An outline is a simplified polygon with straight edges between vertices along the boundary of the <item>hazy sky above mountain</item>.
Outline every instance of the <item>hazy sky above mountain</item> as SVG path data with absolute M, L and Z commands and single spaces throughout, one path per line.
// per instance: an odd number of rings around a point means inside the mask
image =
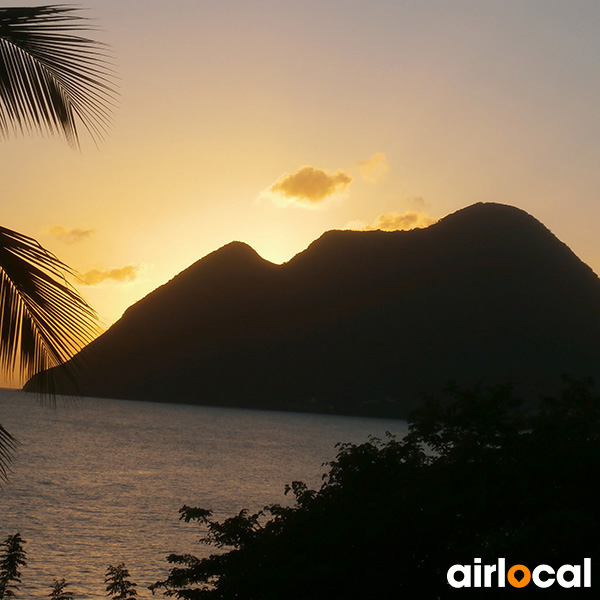
M 125 308 L 201 257 L 232 240 L 246 241 L 268 260 L 284 262 L 325 231 L 336 227 L 419 226 L 480 200 L 514 204 L 537 217 L 599 273 L 600 165 L 600 4 L 594 0 L 386 0 L 332 0 L 324 1 L 246 0 L 97 0 L 84 3 L 102 30 L 95 35 L 112 46 L 120 77 L 120 101 L 111 134 L 98 150 L 85 138 L 82 153 L 72 151 L 61 139 L 13 139 L 2 144 L 3 182 L 2 225 L 33 236 L 84 275 L 91 285 L 79 287 L 107 325 L 115 321 Z

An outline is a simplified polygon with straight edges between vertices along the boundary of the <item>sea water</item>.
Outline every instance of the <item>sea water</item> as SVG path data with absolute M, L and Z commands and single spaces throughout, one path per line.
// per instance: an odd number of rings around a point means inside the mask
M 0 423 L 20 441 L 9 480 L 0 491 L 0 539 L 19 532 L 26 542 L 27 567 L 23 569 L 19 598 L 41 598 L 48 595 L 53 579 L 66 578 L 76 598 L 106 598 L 104 578 L 108 564 L 125 563 L 142 599 L 152 596 L 146 586 L 166 576 L 168 570 L 167 555 L 174 552 L 207 556 L 212 549 L 198 542 L 203 533 L 197 524 L 178 521 L 178 509 L 185 504 L 210 509 L 216 518 L 223 519 L 246 508 L 254 512 L 271 503 L 288 503 L 292 500 L 284 494 L 284 485 L 298 479 L 317 489 L 327 468 L 323 464 L 336 458 L 336 442 L 364 442 L 372 435 L 383 438 L 388 430 L 400 437 L 407 432 L 407 422 L 395 420 L 217 408 L 184 405 L 83 398 L 75 402 L 58 399 L 55 407 L 39 403 L 33 395 L 0 389 Z

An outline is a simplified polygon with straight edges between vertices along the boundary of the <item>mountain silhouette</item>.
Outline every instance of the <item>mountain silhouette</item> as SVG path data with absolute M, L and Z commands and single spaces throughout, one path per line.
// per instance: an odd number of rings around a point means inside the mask
M 408 231 L 329 231 L 284 265 L 270 264 L 245 243 L 233 242 L 203 258 L 128 309 L 120 320 L 73 359 L 79 370 L 79 393 L 88 396 L 351 414 L 403 416 L 426 394 L 439 392 L 450 380 L 464 386 L 512 383 L 525 397 L 554 392 L 560 385 L 562 373 L 580 377 L 600 374 L 600 279 L 539 221 L 517 207 L 481 202 L 452 214 L 430 227 Z M 76 393 L 67 383 L 61 383 L 57 392 Z M 25 387 L 35 390 L 36 376 Z

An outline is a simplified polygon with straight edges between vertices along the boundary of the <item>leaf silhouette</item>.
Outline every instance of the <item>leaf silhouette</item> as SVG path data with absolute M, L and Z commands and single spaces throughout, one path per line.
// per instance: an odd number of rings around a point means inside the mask
M 66 280 L 66 275 L 75 276 L 75 272 L 30 237 L 0 226 L 0 364 L 6 372 L 17 368 L 26 377 L 61 364 L 96 337 L 98 331 L 96 313 Z
M 0 425 L 0 481 L 6 481 L 9 468 L 9 464 L 12 460 L 13 454 L 16 448 L 17 443 L 13 436 Z
M 81 123 L 96 142 L 102 139 L 110 122 L 110 115 L 115 100 L 113 68 L 109 60 L 107 47 L 100 42 L 76 34 L 76 32 L 90 29 L 87 19 L 77 14 L 78 9 L 67 5 L 47 5 L 35 7 L 0 8 L 0 135 L 7 138 L 12 131 L 23 133 L 36 132 L 63 135 L 72 147 L 79 147 L 77 122 Z
M 76 273 L 32 238 L 0 226 L 0 367 L 6 372 L 17 371 L 27 379 L 37 372 L 59 365 L 67 360 L 83 346 L 95 338 L 98 330 L 96 313 L 67 281 L 65 276 Z M 6 481 L 11 460 L 17 444 L 16 440 L 0 425 L 0 481 Z M 56 373 L 52 371 L 45 371 L 38 376 L 35 388 L 42 394 L 54 396 Z M 74 381 L 73 364 L 65 373 L 60 375 Z

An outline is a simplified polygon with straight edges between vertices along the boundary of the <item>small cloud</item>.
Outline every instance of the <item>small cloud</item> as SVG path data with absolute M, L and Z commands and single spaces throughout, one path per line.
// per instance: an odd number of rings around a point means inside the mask
M 371 230 L 394 231 L 428 227 L 438 221 L 431 217 L 425 212 L 413 210 L 409 210 L 401 214 L 396 212 L 392 212 L 381 215 L 371 224 L 361 221 L 356 221 L 350 222 L 347 226 L 348 229 L 371 231 Z
M 323 170 L 310 166 L 304 166 L 294 173 L 283 175 L 260 195 L 270 197 L 274 204 L 281 206 L 296 205 L 308 208 L 315 208 L 320 205 L 328 198 L 345 190 L 352 181 L 352 177 L 343 170 L 339 170 L 334 173 L 329 173 Z
M 56 225 L 46 230 L 46 232 L 58 239 L 68 244 L 73 244 L 82 241 L 90 236 L 96 230 L 92 229 L 71 229 L 58 225 Z
M 357 164 L 360 170 L 361 175 L 366 181 L 373 182 L 379 181 L 390 169 L 385 153 L 381 152 L 377 152 L 370 157 L 370 158 L 363 161 L 359 161 Z
M 88 271 L 81 276 L 82 280 L 78 282 L 85 285 L 96 285 L 105 281 L 128 282 L 135 280 L 140 267 L 136 265 L 128 265 L 120 268 L 108 269 L 104 270 L 94 269 Z

